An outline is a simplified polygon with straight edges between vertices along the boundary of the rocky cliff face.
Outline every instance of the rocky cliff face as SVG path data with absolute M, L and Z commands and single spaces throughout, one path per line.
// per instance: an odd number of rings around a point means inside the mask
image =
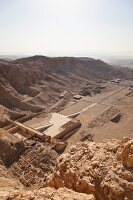
M 22 190 L 23 189 L 24 189 L 23 185 L 17 180 L 11 177 L 10 173 L 8 172 L 7 168 L 1 165 L 0 166 L 0 200 L 4 200 L 2 199 L 10 193 L 10 192 L 14 192 L 15 188 L 17 190 L 18 188 Z
M 1 129 L 0 130 L 0 164 L 2 164 L 8 167 L 16 160 L 17 160 L 22 153 L 23 153 L 24 149 L 24 145 L 21 140 L 20 140 L 14 136 L 7 132 Z
M 51 145 L 44 142 L 43 143 L 39 142 L 33 142 L 34 145 L 27 148 L 21 158 L 10 167 L 10 171 L 12 175 L 13 175 L 22 182 L 24 186 L 32 188 L 40 188 L 44 187 L 44 183 L 46 179 L 47 175 L 51 173 L 52 169 L 55 165 L 58 154 L 53 150 Z
M 42 146 L 39 151 L 35 151 L 38 152 L 37 156 L 41 156 L 40 160 L 35 156 L 32 163 L 30 159 L 25 162 L 23 155 L 21 159 L 24 164 L 21 169 L 27 177 L 31 177 L 28 179 L 33 184 L 32 180 L 32 176 L 34 173 L 37 179 L 38 175 L 38 187 L 32 187 L 25 189 L 21 185 L 21 184 L 17 179 L 16 181 L 19 185 L 19 187 L 16 187 L 15 180 L 11 178 L 7 171 L 5 167 L 0 166 L 0 176 L 2 192 L 0 190 L 0 197 L 3 197 L 4 200 L 29 200 L 33 199 L 38 200 L 46 199 L 51 200 L 68 200 L 66 199 L 87 200 L 132 200 L 133 194 L 133 139 L 123 138 L 123 141 L 115 140 L 106 140 L 102 142 L 98 143 L 92 142 L 81 142 L 76 145 L 72 146 L 68 152 L 64 154 L 57 158 L 56 164 L 53 168 L 53 172 L 50 172 L 49 174 L 43 182 L 40 181 L 43 176 L 43 172 L 45 175 L 45 169 L 40 175 L 40 170 L 42 166 L 42 160 L 45 161 L 43 165 L 45 168 L 48 161 L 43 155 L 43 151 Z M 8 181 L 10 181 L 7 188 L 5 187 L 4 183 Z M 29 161 L 29 166 L 27 169 L 26 167 Z M 33 162 L 37 168 L 33 167 Z M 13 187 L 10 186 L 13 181 Z M 4 168 L 6 173 L 4 173 Z M 22 164 L 20 161 L 19 164 Z
M 47 178 L 46 185 L 51 187 L 55 187 L 57 189 L 61 187 L 65 187 L 71 189 L 75 191 L 89 194 L 93 194 L 97 200 L 132 200 L 133 196 L 133 139 L 124 138 L 122 141 L 114 140 L 109 141 L 109 140 L 105 141 L 101 143 L 87 142 L 82 142 L 76 145 L 71 147 L 68 153 L 61 155 L 58 159 L 56 167 L 51 175 Z

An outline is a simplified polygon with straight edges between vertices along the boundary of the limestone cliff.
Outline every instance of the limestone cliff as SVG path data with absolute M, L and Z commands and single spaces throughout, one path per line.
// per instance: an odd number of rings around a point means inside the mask
M 124 138 L 122 141 L 114 140 L 110 140 L 112 141 L 107 140 L 101 143 L 87 142 L 82 142 L 76 145 L 71 147 L 68 153 L 61 155 L 58 159 L 56 167 L 53 172 L 48 178 L 46 182 L 46 186 L 54 187 L 57 189 L 61 187 L 65 187 L 71 189 L 75 191 L 89 194 L 93 194 L 97 200 L 126 200 L 124 199 L 133 200 L 133 139 Z

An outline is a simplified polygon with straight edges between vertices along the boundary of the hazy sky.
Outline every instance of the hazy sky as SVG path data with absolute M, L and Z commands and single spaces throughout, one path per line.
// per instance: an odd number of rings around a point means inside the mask
M 0 54 L 41 54 L 53 56 L 63 55 L 88 56 L 95 54 L 96 55 L 133 55 L 133 0 L 0 0 Z

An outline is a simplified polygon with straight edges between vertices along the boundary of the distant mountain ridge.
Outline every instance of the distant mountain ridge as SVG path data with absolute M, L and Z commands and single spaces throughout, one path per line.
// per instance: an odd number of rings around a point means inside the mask
M 78 57 L 53 57 L 39 56 L 37 55 L 32 57 L 22 58 L 16 60 L 10 61 L 0 59 L 0 104 L 10 109 L 15 109 L 17 108 L 21 110 L 29 110 L 33 112 L 37 112 L 42 109 L 39 105 L 26 102 L 24 102 L 24 98 L 34 97 L 43 91 L 44 100 L 43 98 L 44 105 L 49 101 L 53 102 L 57 100 L 60 92 L 64 90 L 73 90 L 73 88 L 79 88 L 80 84 L 86 82 L 90 80 L 107 80 L 115 78 L 133 79 L 133 71 L 129 69 L 125 68 L 115 67 L 108 64 L 100 60 L 96 60 L 92 58 Z

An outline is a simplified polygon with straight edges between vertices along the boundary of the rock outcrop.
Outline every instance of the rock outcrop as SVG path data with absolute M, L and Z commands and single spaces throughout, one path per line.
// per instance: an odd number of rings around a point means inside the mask
M 57 190 L 56 190 L 52 188 L 45 188 L 43 189 L 31 191 L 26 191 L 18 192 L 20 191 L 12 192 L 10 195 L 6 195 L 8 196 L 2 199 L 3 200 L 95 200 L 94 196 L 93 195 L 89 195 L 75 192 L 71 190 L 65 188 L 61 188 Z
M 133 168 L 133 141 L 128 138 L 124 138 L 121 146 L 118 148 L 117 153 L 117 159 L 121 161 L 124 166 L 129 168 Z
M 27 150 L 21 157 L 17 163 L 14 163 L 8 172 L 4 166 L 1 166 L 0 171 L 0 178 L 1 182 L 0 187 L 0 198 L 6 200 L 32 200 L 30 199 L 40 200 L 44 199 L 49 200 L 65 200 L 69 199 L 84 200 L 133 200 L 133 139 L 123 138 L 122 142 L 115 139 L 109 140 L 105 140 L 102 142 L 97 143 L 93 142 L 80 142 L 70 148 L 68 152 L 58 157 L 55 153 L 50 151 L 50 146 L 46 148 L 46 145 L 42 146 L 39 142 L 35 143 L 34 146 Z M 30 186 L 29 190 L 22 187 L 18 179 L 11 178 L 10 172 L 17 176 L 25 186 Z
M 74 190 L 74 191 L 89 194 L 93 194 L 97 200 L 133 200 L 133 139 L 124 138 L 122 141 L 114 140 L 106 140 L 101 143 L 89 142 L 81 142 L 76 145 L 71 147 L 68 153 L 62 155 L 57 159 L 57 163 L 56 167 L 51 175 L 47 178 L 46 183 L 47 186 L 53 187 L 57 189 L 61 187 L 65 187 Z
M 0 130 L 0 163 L 8 167 L 15 161 L 17 160 L 24 151 L 25 148 L 23 142 L 19 139 L 11 134 L 1 129 Z
M 47 176 L 51 173 L 52 169 L 55 165 L 58 154 L 51 148 L 53 147 L 48 144 L 42 143 L 38 141 L 39 142 L 35 142 L 31 145 L 32 146 L 26 149 L 26 150 L 19 160 L 13 164 L 10 168 L 10 171 L 12 175 L 13 175 L 22 182 L 24 186 L 28 187 L 40 188 L 44 187 L 44 183 Z
M 22 189 L 20 190 L 24 189 L 22 184 L 17 180 L 12 177 L 11 176 L 6 167 L 5 167 L 1 165 L 0 166 L 0 200 L 4 199 L 2 198 L 6 196 L 11 192 L 15 192 L 13 191 L 15 190 Z

